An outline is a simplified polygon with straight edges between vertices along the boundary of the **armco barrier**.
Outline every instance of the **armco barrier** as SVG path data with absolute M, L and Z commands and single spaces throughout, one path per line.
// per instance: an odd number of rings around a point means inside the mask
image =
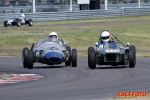
M 133 7 L 128 8 L 124 7 L 126 8 L 115 9 L 101 10 L 89 10 L 75 11 L 71 12 L 67 11 L 57 12 L 46 12 L 30 13 L 26 13 L 27 17 L 33 19 L 33 21 L 42 21 L 59 20 L 63 20 L 76 19 L 80 19 L 97 18 L 114 17 L 118 16 L 122 16 L 139 15 L 150 15 L 150 7 L 145 7 L 141 8 L 135 7 L 137 8 Z M 15 18 L 15 17 L 21 15 L 18 13 L 8 13 L 6 14 L 0 14 L 0 20 L 1 22 L 5 20 Z
M 50 5 L 52 6 L 46 5 L 37 5 L 35 6 L 36 12 L 57 12 L 64 11 L 68 11 L 70 10 L 70 6 L 68 5 Z M 10 6 L 6 7 L 0 7 L 0 14 L 5 13 L 3 12 L 8 13 L 19 13 L 17 12 L 29 13 L 33 12 L 33 7 L 31 6 Z M 138 3 L 119 3 L 117 4 L 108 4 L 108 7 L 106 8 L 111 9 L 119 9 L 123 7 L 138 7 Z M 150 7 L 150 2 L 145 3 L 141 2 L 141 7 Z M 77 5 L 73 5 L 73 11 L 79 11 L 79 5 L 75 4 Z M 105 8 L 104 6 L 105 6 L 104 4 L 100 4 L 100 6 L 101 10 Z

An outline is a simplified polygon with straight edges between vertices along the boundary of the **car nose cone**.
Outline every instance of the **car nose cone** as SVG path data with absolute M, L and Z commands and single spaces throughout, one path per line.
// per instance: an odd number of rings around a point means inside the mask
M 63 55 L 57 52 L 50 52 L 48 54 L 47 52 L 44 56 L 44 59 L 45 61 L 50 63 L 57 64 L 61 63 L 63 60 Z

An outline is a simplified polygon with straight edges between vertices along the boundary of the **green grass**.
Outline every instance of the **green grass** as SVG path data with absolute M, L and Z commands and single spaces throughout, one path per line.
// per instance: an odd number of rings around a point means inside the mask
M 148 45 L 150 42 L 150 32 L 149 28 L 150 24 L 150 16 L 132 16 L 128 17 L 123 17 L 109 18 L 93 19 L 79 20 L 59 21 L 39 22 L 34 22 L 34 26 L 32 27 L 26 26 L 22 26 L 19 28 L 15 26 L 13 27 L 3 28 L 0 32 L 0 34 L 27 34 L 36 33 L 37 35 L 17 36 L 1 36 L 0 39 L 0 55 L 10 55 L 21 56 L 21 52 L 23 47 L 27 47 L 30 48 L 33 42 L 35 42 L 47 37 L 50 32 L 54 31 L 58 32 L 59 38 L 60 38 L 64 39 L 71 48 L 76 48 L 78 51 L 78 56 L 81 57 L 87 57 L 87 50 L 89 46 L 94 46 L 95 48 L 95 43 L 99 38 L 100 32 L 105 29 L 106 29 L 110 30 L 113 34 L 117 34 L 118 38 L 124 42 L 124 43 L 128 42 L 132 45 L 135 45 L 137 50 L 137 57 L 150 57 L 150 48 Z M 81 26 L 71 26 L 67 24 L 79 24 L 77 23 L 81 24 L 85 23 L 91 25 Z M 101 23 L 97 25 L 93 24 L 96 23 Z M 146 22 L 142 22 L 140 21 L 145 21 Z M 38 34 L 38 33 L 42 33 L 43 34 Z M 93 23 L 92 25 L 89 23 Z M 1 27 L 3 27 L 2 24 Z M 134 22 L 129 22 L 132 21 Z M 64 33 L 66 34 L 61 34 Z
M 1 73 L 0 71 L 0 76 L 3 75 L 2 71 Z

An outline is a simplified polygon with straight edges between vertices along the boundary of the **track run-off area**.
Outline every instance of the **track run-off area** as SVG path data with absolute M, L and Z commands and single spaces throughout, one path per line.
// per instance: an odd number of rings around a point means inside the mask
M 77 67 L 66 67 L 64 63 L 60 65 L 51 66 L 43 64 L 35 63 L 33 69 L 24 69 L 22 63 L 22 57 L 17 57 L 13 56 L 15 57 L 0 57 L 0 70 L 1 72 L 5 72 L 11 74 L 31 74 L 31 75 L 35 74 L 40 75 L 45 77 L 37 80 L 25 81 L 20 82 L 16 83 L 0 85 L 0 92 L 1 90 L 0 96 L 1 100 L 92 100 L 112 98 L 117 98 L 116 94 L 119 92 L 145 92 L 149 94 L 150 92 L 150 58 L 137 58 L 137 63 L 135 67 L 136 68 L 130 68 L 127 66 L 119 66 L 115 67 L 107 66 L 99 66 L 98 64 L 96 69 L 92 70 L 88 68 L 88 59 L 86 58 L 78 58 Z

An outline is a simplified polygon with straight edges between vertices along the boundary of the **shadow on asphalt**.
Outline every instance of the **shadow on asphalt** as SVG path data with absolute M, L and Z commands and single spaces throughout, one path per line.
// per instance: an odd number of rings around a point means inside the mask
M 107 66 L 105 67 L 96 67 L 96 69 L 119 69 L 124 68 L 128 68 L 128 66 L 115 66 L 111 67 L 113 66 L 109 67 Z
M 37 67 L 33 67 L 33 69 L 43 69 L 56 68 L 62 68 L 67 66 L 35 66 Z

